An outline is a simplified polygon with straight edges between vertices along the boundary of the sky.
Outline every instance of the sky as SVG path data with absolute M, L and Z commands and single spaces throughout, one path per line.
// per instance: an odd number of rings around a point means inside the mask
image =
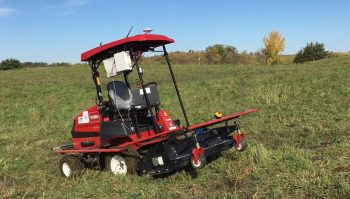
M 107 43 L 125 37 L 132 25 L 134 27 L 130 35 L 142 34 L 142 30 L 149 27 L 155 29 L 152 33 L 166 35 L 174 39 L 176 43 L 168 45 L 168 51 L 204 50 L 208 46 L 215 44 L 222 44 L 234 46 L 240 51 L 254 52 L 263 47 L 262 38 L 271 31 L 277 31 L 286 39 L 286 46 L 283 54 L 293 54 L 305 46 L 307 42 L 323 42 L 328 51 L 350 51 L 350 0 L 252 0 L 248 1 L 226 0 L 119 0 L 0 0 L 0 60 L 11 58 L 18 59 L 23 62 L 27 61 L 38 62 L 66 62 L 75 63 L 80 62 L 80 54 L 85 51 L 98 46 L 100 42 Z

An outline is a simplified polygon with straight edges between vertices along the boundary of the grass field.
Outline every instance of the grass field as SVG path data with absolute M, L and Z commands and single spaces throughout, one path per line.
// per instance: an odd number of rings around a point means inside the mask
M 178 172 L 163 178 L 157 178 L 133 176 L 114 176 L 107 172 L 88 170 L 80 177 L 73 179 L 65 179 L 60 177 L 58 165 L 61 156 L 52 153 L 52 147 L 70 142 L 70 130 L 74 116 L 95 103 L 95 91 L 88 67 L 71 67 L 35 68 L 0 72 L 0 197 L 7 198 L 350 198 L 350 56 L 313 62 L 301 65 L 278 65 L 273 67 L 223 66 L 175 66 L 175 71 L 191 124 L 209 120 L 216 110 L 227 114 L 250 108 L 259 108 L 259 112 L 240 118 L 241 125 L 247 136 L 249 147 L 244 153 L 238 153 L 232 149 L 224 152 L 219 158 L 211 162 L 195 175 L 190 175 L 183 171 Z M 182 117 L 166 66 L 145 66 L 145 80 L 158 82 L 163 107 L 170 110 L 174 119 Z

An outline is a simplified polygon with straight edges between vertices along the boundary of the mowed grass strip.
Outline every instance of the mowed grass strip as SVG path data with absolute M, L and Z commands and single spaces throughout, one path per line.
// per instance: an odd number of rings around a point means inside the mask
M 227 114 L 251 108 L 260 108 L 258 113 L 245 116 L 240 119 L 241 125 L 247 136 L 249 147 L 245 152 L 239 153 L 233 150 L 226 151 L 194 176 L 181 171 L 163 178 L 157 178 L 133 176 L 114 176 L 106 172 L 87 170 L 81 177 L 73 179 L 65 179 L 59 176 L 58 164 L 61 156 L 52 153 L 51 148 L 66 143 L 70 143 L 70 133 L 73 117 L 95 103 L 95 91 L 88 67 L 71 67 L 35 68 L 0 72 L 0 196 L 6 198 L 189 198 L 321 198 L 350 198 L 350 56 L 323 60 L 300 65 L 279 65 L 271 67 L 260 66 L 252 67 L 247 66 L 213 65 L 179 65 L 174 67 L 179 86 L 191 123 L 195 124 L 211 119 L 215 110 Z M 145 65 L 145 80 L 158 82 L 161 101 L 164 108 L 170 111 L 173 118 L 179 118 L 184 122 L 167 67 L 163 65 L 149 66 Z M 137 81 L 135 75 L 130 78 L 134 86 Z M 107 84 L 109 80 L 103 78 L 103 85 Z

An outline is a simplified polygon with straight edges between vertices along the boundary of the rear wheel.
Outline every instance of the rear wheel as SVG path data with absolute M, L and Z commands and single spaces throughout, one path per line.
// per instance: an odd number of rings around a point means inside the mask
M 125 159 L 128 169 L 127 173 L 130 174 L 137 174 L 138 172 L 138 167 L 140 159 L 140 155 L 139 154 L 136 150 L 130 148 L 123 152 L 123 156 Z
M 60 164 L 59 164 L 61 175 L 64 177 L 74 177 L 80 174 L 84 168 L 84 164 L 78 157 L 71 155 L 66 155 L 60 160 Z
M 120 155 L 114 154 L 116 155 L 108 156 L 105 159 L 105 167 L 115 175 L 124 175 L 127 173 L 128 169 L 125 158 Z
M 106 154 L 104 157 L 104 163 L 103 167 L 110 171 L 115 175 L 120 174 L 125 175 L 126 173 L 129 174 L 137 174 L 140 158 L 140 154 L 135 150 L 131 148 L 128 148 L 121 153 L 115 154 Z

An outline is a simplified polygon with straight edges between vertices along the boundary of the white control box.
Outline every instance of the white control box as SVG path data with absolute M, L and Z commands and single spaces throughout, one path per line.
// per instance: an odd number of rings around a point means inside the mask
M 114 57 L 111 57 L 111 58 L 103 60 L 104 67 L 106 72 L 107 77 L 111 77 L 117 75 L 116 67 L 115 64 Z
M 119 53 L 114 54 L 115 63 L 116 67 L 116 71 L 119 72 L 128 71 L 132 70 L 132 65 L 130 56 L 129 52 L 124 51 Z
M 111 77 L 116 75 L 121 72 L 128 71 L 132 70 L 132 64 L 129 52 L 124 51 L 122 52 L 121 52 L 114 54 L 114 56 L 110 58 L 103 61 L 104 65 L 107 75 L 107 77 Z

